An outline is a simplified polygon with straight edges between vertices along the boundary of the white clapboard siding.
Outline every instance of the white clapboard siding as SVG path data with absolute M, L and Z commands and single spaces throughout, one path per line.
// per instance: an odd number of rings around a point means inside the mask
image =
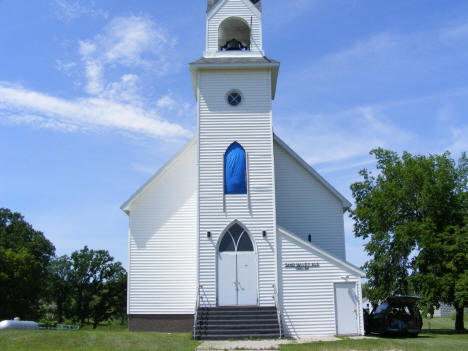
M 193 314 L 196 300 L 197 256 L 197 162 L 198 143 L 194 142 L 161 174 L 144 190 L 131 206 L 130 213 L 129 272 L 129 289 L 128 314 Z
M 313 244 L 344 260 L 346 259 L 343 214 L 343 202 L 291 156 L 279 143 L 275 142 L 274 147 L 276 186 L 276 199 L 277 221 L 278 225 L 286 228 L 304 240 L 308 240 L 308 235 L 311 234 Z
M 271 119 L 271 76 L 268 70 L 222 70 L 218 71 L 199 71 L 199 184 L 200 188 L 199 209 L 200 238 L 199 277 L 202 288 L 202 304 L 215 306 L 217 302 L 216 269 L 216 247 L 218 239 L 227 226 L 235 220 L 240 221 L 249 231 L 254 239 L 258 251 L 259 301 L 260 305 L 274 305 L 273 286 L 276 279 L 276 232 L 274 190 L 273 139 Z M 224 155 L 227 148 L 236 141 L 243 146 L 248 156 L 249 195 L 224 195 Z M 226 93 L 232 89 L 236 89 L 242 92 L 243 100 L 239 106 L 233 107 L 226 103 Z M 263 230 L 267 231 L 267 238 L 262 237 Z M 208 231 L 212 233 L 211 239 L 206 236 Z
M 207 23 L 207 32 L 206 49 L 207 53 L 214 53 L 218 52 L 218 33 L 219 27 L 223 20 L 233 16 L 242 18 L 250 27 L 252 24 L 251 43 L 251 53 L 263 53 L 262 32 L 261 14 L 255 7 L 248 4 L 243 0 L 228 0 L 226 1 L 222 1 L 219 8 L 215 6 L 213 13 L 210 13 Z
M 296 235 L 279 228 L 278 244 L 280 255 L 279 273 L 280 285 L 280 298 L 282 309 L 282 315 L 286 336 L 293 337 L 297 336 L 328 335 L 336 335 L 336 329 L 334 283 L 355 282 L 358 302 L 358 321 L 359 325 L 356 329 L 363 335 L 363 327 L 361 285 L 361 277 L 363 273 L 356 268 L 347 269 L 347 263 L 340 264 L 338 259 L 334 260 L 322 254 L 311 245 L 298 239 Z M 292 268 L 284 268 L 287 263 L 291 264 L 298 263 L 318 263 L 320 267 L 307 270 L 296 270 Z

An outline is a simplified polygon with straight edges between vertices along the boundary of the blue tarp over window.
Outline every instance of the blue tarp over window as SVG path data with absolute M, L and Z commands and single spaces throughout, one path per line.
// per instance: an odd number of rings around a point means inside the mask
M 228 148 L 225 154 L 225 194 L 247 194 L 246 177 L 246 155 L 244 150 L 241 145 L 235 142 Z

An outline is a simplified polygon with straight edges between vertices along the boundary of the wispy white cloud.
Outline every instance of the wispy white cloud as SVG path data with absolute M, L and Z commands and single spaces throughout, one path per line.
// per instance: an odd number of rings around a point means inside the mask
M 468 37 L 468 23 L 459 21 L 456 25 L 431 27 L 425 30 L 408 33 L 392 32 L 377 33 L 356 41 L 349 46 L 327 54 L 311 62 L 307 57 L 307 68 L 300 66 L 286 84 L 297 86 L 298 82 L 304 82 L 304 96 L 313 95 L 317 99 L 336 99 L 347 102 L 350 107 L 341 111 L 332 110 L 313 114 L 304 113 L 280 118 L 281 123 L 275 127 L 293 145 L 306 160 L 326 172 L 334 172 L 364 165 L 371 159 L 368 153 L 371 149 L 379 146 L 399 151 L 404 149 L 415 152 L 443 152 L 447 147 L 452 151 L 464 151 L 467 147 L 468 134 L 465 123 L 453 118 L 457 111 L 451 111 L 451 102 L 464 106 L 468 93 L 462 79 L 453 78 L 453 83 L 450 88 L 445 84 L 448 78 L 445 74 L 455 67 L 461 67 L 468 57 L 468 50 L 465 44 Z M 459 51 L 445 50 L 454 43 L 459 43 Z M 423 121 L 434 126 L 418 124 Z M 294 91 L 297 95 L 297 89 L 289 89 L 285 92 Z M 440 131 L 434 124 L 441 124 Z
M 103 33 L 95 36 L 92 40 L 80 41 L 79 52 L 85 62 L 89 61 L 98 62 L 104 65 L 114 63 L 129 67 L 145 67 L 150 69 L 159 74 L 165 74 L 172 65 L 167 56 L 176 42 L 163 28 L 157 26 L 155 22 L 148 17 L 142 16 L 132 16 L 128 17 L 117 17 L 111 20 L 109 24 L 105 27 Z
M 66 132 L 77 131 L 95 131 L 108 129 L 161 138 L 186 138 L 191 136 L 191 132 L 176 122 L 172 122 L 162 117 L 163 113 L 173 109 L 175 117 L 179 116 L 185 105 L 172 99 L 169 95 L 159 99 L 158 103 L 150 101 L 140 88 L 140 76 L 132 71 L 136 66 L 154 73 L 164 74 L 171 63 L 166 62 L 167 49 L 174 41 L 165 30 L 158 28 L 152 20 L 146 17 L 131 16 L 126 18 L 120 17 L 111 20 L 101 33 L 90 40 L 80 41 L 78 50 L 80 57 L 79 63 L 57 61 L 57 68 L 64 71 L 68 74 L 71 70 L 81 72 L 82 79 L 86 82 L 84 89 L 88 95 L 69 99 L 54 96 L 6 82 L 0 82 L 0 122 L 21 124 L 42 128 L 47 128 Z M 108 80 L 108 71 L 112 69 L 117 70 L 119 79 Z
M 60 71 L 65 72 L 70 78 L 70 72 L 76 67 L 76 63 L 74 62 L 64 62 L 61 60 L 56 60 L 56 68 Z
M 157 100 L 156 105 L 160 111 L 168 111 L 173 114 L 179 117 L 188 117 L 192 119 L 196 114 L 196 106 L 192 103 L 184 101 L 179 97 L 175 97 L 173 93 L 169 91 L 169 93 L 163 96 Z
M 453 152 L 455 157 L 460 156 L 456 154 L 459 154 L 463 152 L 468 152 L 468 125 L 463 125 L 465 126 L 460 126 L 457 128 L 452 128 L 451 132 L 453 139 L 453 141 L 449 148 L 450 151 Z
M 174 99 L 170 96 L 172 95 L 166 95 L 162 97 L 157 101 L 157 106 L 161 108 L 164 108 L 173 109 L 176 103 Z
M 327 90 L 334 90 L 338 80 L 340 86 L 356 85 L 355 80 L 358 78 L 364 81 L 368 81 L 373 82 L 374 79 L 385 78 L 388 72 L 400 73 L 402 69 L 408 69 L 411 62 L 408 58 L 418 45 L 417 40 L 401 37 L 394 33 L 379 33 L 358 41 L 349 47 L 344 48 L 340 50 L 326 54 L 312 62 L 308 62 L 306 69 L 302 69 L 296 74 L 301 75 L 302 79 L 311 79 L 313 84 L 312 86 L 314 90 L 322 91 Z
M 149 72 L 154 80 L 154 75 L 163 75 L 171 72 L 175 65 L 168 57 L 171 53 L 176 41 L 165 29 L 158 27 L 154 21 L 148 17 L 142 16 L 131 16 L 129 17 L 118 17 L 111 20 L 105 27 L 102 32 L 89 40 L 80 40 L 78 49 L 80 60 L 84 66 L 86 86 L 85 91 L 91 95 L 121 100 L 128 102 L 132 99 L 135 103 L 139 103 L 144 99 L 142 95 L 138 95 L 138 87 L 141 71 Z M 126 71 L 128 72 L 120 75 L 120 80 L 108 82 L 109 71 L 115 72 L 117 67 L 119 72 Z M 159 102 L 169 103 L 168 97 L 164 98 Z M 172 101 L 172 106 L 176 103 Z
M 387 33 L 379 33 L 381 34 L 374 35 L 364 40 L 358 42 L 353 46 L 327 56 L 327 60 L 332 61 L 329 63 L 342 64 L 359 59 L 365 59 L 371 57 L 386 55 L 397 49 L 399 45 L 398 37 L 393 34 Z
M 98 62 L 90 60 L 86 62 L 86 77 L 87 79 L 86 92 L 92 95 L 97 95 L 102 92 L 104 88 L 103 73 L 103 69 L 102 65 Z
M 96 8 L 94 1 L 84 0 L 79 1 L 77 0 L 53 0 L 53 5 L 54 3 L 56 9 L 55 13 L 58 19 L 65 22 L 69 22 L 82 16 L 85 15 L 93 17 L 100 17 L 107 18 L 108 16 L 107 12 L 101 9 Z
M 375 163 L 375 161 L 371 159 L 368 160 L 367 160 L 356 162 L 338 162 L 334 165 L 330 166 L 322 167 L 318 169 L 319 173 L 324 174 L 353 169 L 357 168 L 361 168 Z
M 101 94 L 102 97 L 108 99 L 128 103 L 137 106 L 144 106 L 143 98 L 140 94 L 139 87 L 139 83 L 140 79 L 138 75 L 132 74 L 126 74 L 121 77 L 120 81 L 114 82 L 107 84 L 106 88 Z
M 314 88 L 321 91 L 326 90 L 335 90 L 337 86 L 348 88 L 351 84 L 355 86 L 357 79 L 361 84 L 366 83 L 377 90 L 388 84 L 395 88 L 395 80 L 406 81 L 411 78 L 418 81 L 425 79 L 430 80 L 432 73 L 435 77 L 441 69 L 450 67 L 453 63 L 465 61 L 468 57 L 468 48 L 465 44 L 468 37 L 468 22 L 459 20 L 456 24 L 440 25 L 435 28 L 430 26 L 424 30 L 411 32 L 388 31 L 373 34 L 355 41 L 348 46 L 333 52 L 327 53 L 311 62 L 308 60 L 306 70 L 302 67 L 297 73 L 303 79 L 310 79 Z M 454 45 L 458 48 L 455 52 L 450 46 Z
M 274 19 L 270 22 L 277 27 L 284 25 L 284 24 L 293 20 L 299 16 L 307 13 L 312 10 L 323 2 L 322 0 L 289 0 L 287 1 L 274 1 L 269 4 L 269 17 Z
M 356 160 L 356 158 L 366 157 L 371 149 L 379 146 L 387 147 L 396 143 L 404 144 L 413 137 L 410 133 L 393 125 L 380 110 L 377 106 L 367 106 L 355 108 L 334 114 L 306 116 L 302 116 L 291 119 L 288 126 L 283 125 L 280 129 L 281 135 L 285 134 L 287 139 L 292 141 L 291 143 L 304 157 L 307 162 L 314 164 L 336 163 L 345 161 L 354 163 L 359 162 L 364 162 L 364 160 Z
M 147 175 L 154 175 L 155 171 L 158 167 L 154 166 L 147 166 L 142 164 L 136 163 L 132 163 L 131 162 L 130 167 L 133 171 Z
M 463 23 L 458 23 L 451 26 L 445 27 L 441 29 L 439 33 L 440 35 L 440 39 L 443 41 L 459 41 L 460 39 L 464 39 L 468 38 L 468 22 L 461 22 Z
M 141 134 L 152 137 L 169 138 L 186 138 L 191 136 L 190 132 L 177 124 L 171 123 L 163 119 L 154 111 L 141 108 L 136 106 L 98 97 L 82 98 L 74 100 L 68 100 L 25 89 L 21 87 L 0 83 L 0 121 L 24 123 L 40 127 L 58 129 L 67 131 L 80 130 L 98 130 L 111 129 Z
M 62 132 L 73 132 L 77 130 L 77 126 L 72 124 L 66 123 L 61 122 L 61 121 L 30 114 L 18 114 L 20 113 L 9 114 L 5 112 L 0 112 L 0 118 L 2 118 L 1 122 L 7 124 L 28 125 L 34 127 L 50 129 Z

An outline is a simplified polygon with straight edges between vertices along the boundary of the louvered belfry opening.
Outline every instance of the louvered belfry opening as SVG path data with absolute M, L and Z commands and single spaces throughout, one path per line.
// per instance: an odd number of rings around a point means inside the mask
M 241 51 L 246 50 L 250 50 L 250 43 L 251 33 L 249 24 L 245 22 L 245 20 L 239 17 L 229 17 L 222 22 L 219 27 L 218 34 L 218 47 L 220 51 L 228 51 L 237 50 Z

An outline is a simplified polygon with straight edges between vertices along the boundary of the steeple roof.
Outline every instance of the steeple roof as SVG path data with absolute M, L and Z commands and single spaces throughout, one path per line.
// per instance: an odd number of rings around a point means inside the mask
M 207 5 L 207 12 L 209 12 L 213 6 L 214 7 L 220 0 L 208 0 Z M 258 9 L 260 12 L 261 10 L 261 0 L 250 0 L 251 3 L 255 5 Z

